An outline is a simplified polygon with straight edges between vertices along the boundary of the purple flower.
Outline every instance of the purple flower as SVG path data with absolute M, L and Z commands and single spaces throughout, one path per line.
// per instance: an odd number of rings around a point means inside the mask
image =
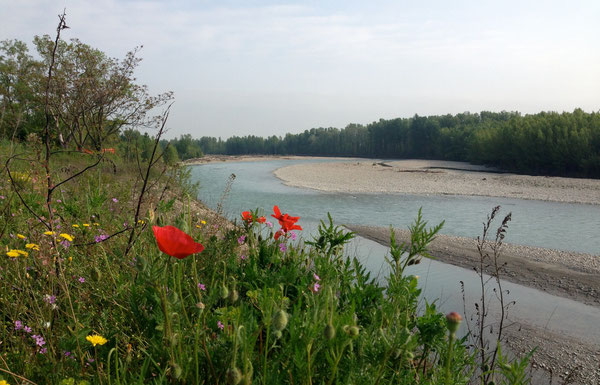
M 112 198 L 112 200 L 114 203 L 118 203 L 118 199 L 116 198 Z
M 39 352 L 41 354 L 46 354 L 47 352 L 47 348 L 43 347 L 45 348 L 40 349 Z
M 47 294 L 44 297 L 44 301 L 48 303 L 49 304 L 55 304 L 56 298 L 56 296 Z
M 242 245 L 244 242 L 246 238 L 246 237 L 247 236 L 243 235 L 239 237 L 238 240 L 238 244 Z
M 26 333 L 31 333 L 32 331 L 32 329 L 28 326 L 24 326 L 23 329 Z
M 313 273 L 313 276 L 316 281 L 320 281 L 320 277 L 315 273 Z
M 43 337 L 39 335 L 32 335 L 31 337 L 36 340 L 36 345 L 40 347 L 41 347 L 46 344 L 46 343 Z
M 108 236 L 104 234 L 101 234 L 99 235 L 94 238 L 96 243 L 102 242 L 103 241 L 107 239 L 108 237 Z
M 267 220 L 265 224 L 270 228 L 271 228 L 273 227 L 273 223 L 269 221 L 268 222 Z
M 282 252 L 286 252 L 287 248 L 288 247 L 284 244 L 286 243 L 280 243 L 279 246 L 280 251 Z
M 202 283 L 198 283 L 198 288 L 203 291 L 207 290 L 206 289 L 205 285 Z
M 240 256 L 241 260 L 246 260 L 247 258 L 247 256 L 243 254 Z
M 217 323 L 218 328 L 222 330 L 224 330 L 224 324 L 219 320 Z
M 297 236 L 296 233 L 291 232 L 290 234 L 290 238 L 293 240 L 296 240 Z
M 66 358 L 70 357 L 72 353 L 70 351 L 66 351 L 65 350 L 64 355 Z
M 15 325 L 14 327 L 15 331 L 20 330 L 23 326 L 21 321 L 20 320 L 16 320 L 14 323 Z
M 0 195 L 0 199 L 4 200 L 5 198 L 5 196 L 4 195 Z
M 83 277 L 79 277 L 78 281 L 81 283 L 85 283 L 85 278 Z
M 69 248 L 70 246 L 70 242 L 66 240 L 64 240 L 59 243 L 65 248 Z
M 58 203 L 62 203 L 62 200 L 61 199 L 57 199 L 56 202 Z
M 319 291 L 320 287 L 321 286 L 317 283 L 314 283 L 312 290 L 312 291 L 316 293 L 317 292 Z

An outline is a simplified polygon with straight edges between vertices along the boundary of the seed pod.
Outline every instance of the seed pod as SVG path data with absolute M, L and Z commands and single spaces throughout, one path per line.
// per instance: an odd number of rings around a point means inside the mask
M 250 373 L 246 373 L 245 375 L 244 373 L 241 383 L 241 385 L 251 385 L 252 383 L 252 377 Z
M 181 377 L 182 373 L 182 369 L 178 364 L 174 363 L 173 366 L 173 370 L 174 376 L 177 380 L 178 379 Z
M 280 339 L 282 336 L 282 332 L 279 330 L 275 330 L 273 334 L 273 335 L 276 339 Z
M 224 300 L 228 298 L 229 294 L 229 292 L 228 288 L 224 285 L 222 285 L 219 290 L 219 292 L 220 298 Z
M 275 315 L 273 319 L 273 325 L 276 330 L 283 330 L 287 326 L 288 320 L 288 316 L 286 312 L 282 310 L 279 310 Z
M 324 335 L 326 339 L 330 340 L 334 338 L 335 338 L 336 332 L 336 330 L 334 326 L 330 323 L 328 324 L 327 324 L 324 330 Z
M 234 366 L 234 367 L 229 368 L 226 374 L 226 378 L 227 384 L 232 385 L 237 385 L 241 382 L 242 378 L 242 374 L 238 368 Z
M 239 294 L 237 290 L 235 289 L 234 289 L 230 291 L 228 298 L 232 303 L 235 303 L 239 298 Z

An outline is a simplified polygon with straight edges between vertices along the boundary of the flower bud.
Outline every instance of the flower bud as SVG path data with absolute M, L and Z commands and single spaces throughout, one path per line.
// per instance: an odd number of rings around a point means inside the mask
M 280 339 L 282 336 L 282 331 L 279 330 L 275 330 L 273 334 L 273 335 L 276 339 Z
M 331 339 L 335 338 L 336 332 L 336 330 L 334 326 L 330 323 L 328 323 L 325 328 L 324 331 L 324 335 L 326 339 L 331 340 Z
M 447 327 L 449 331 L 451 334 L 455 334 L 458 329 L 462 319 L 461 315 L 456 312 L 449 312 L 446 317 L 447 323 Z
M 359 335 L 360 329 L 356 326 L 350 326 L 348 329 L 347 333 L 353 338 L 357 337 Z
M 229 368 L 226 374 L 226 378 L 227 384 L 232 385 L 237 385 L 241 382 L 242 378 L 242 374 L 238 368 L 234 366 L 234 367 Z
M 283 330 L 287 326 L 288 320 L 288 316 L 286 312 L 282 310 L 279 310 L 275 315 L 273 319 L 273 325 L 276 330 Z
M 235 289 L 234 289 L 230 291 L 228 298 L 232 303 L 235 303 L 239 298 L 239 294 L 237 290 Z
M 228 288 L 224 285 L 222 285 L 219 290 L 219 292 L 220 298 L 224 300 L 228 298 L 229 294 L 229 292 Z

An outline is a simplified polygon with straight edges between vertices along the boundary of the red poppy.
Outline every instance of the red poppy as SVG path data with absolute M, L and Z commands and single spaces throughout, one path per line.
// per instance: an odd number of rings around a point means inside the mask
M 157 226 L 153 226 L 153 230 L 159 249 L 163 252 L 178 259 L 182 259 L 190 255 L 202 252 L 205 249 L 203 245 L 194 241 L 192 237 L 184 232 L 173 226 L 167 226 L 161 227 Z
M 262 216 L 260 217 L 255 221 L 262 224 L 266 222 L 266 217 Z
M 252 214 L 250 211 L 243 211 L 242 214 L 242 218 L 244 221 L 249 223 L 252 222 L 253 219 Z
M 275 214 L 270 216 L 277 218 L 282 229 L 275 233 L 275 239 L 277 240 L 280 236 L 289 232 L 293 230 L 302 230 L 301 226 L 295 224 L 301 217 L 293 217 L 288 215 L 287 213 L 282 215 L 277 205 L 275 205 L 273 209 Z

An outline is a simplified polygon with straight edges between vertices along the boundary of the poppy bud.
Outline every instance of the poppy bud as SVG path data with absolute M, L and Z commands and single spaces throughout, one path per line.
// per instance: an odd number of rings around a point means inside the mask
M 283 330 L 287 326 L 288 320 L 288 316 L 286 312 L 282 310 L 279 310 L 275 315 L 273 319 L 273 325 L 276 330 Z
M 347 333 L 348 333 L 350 337 L 355 338 L 359 335 L 359 333 L 360 329 L 356 326 L 350 326 L 348 329 Z
M 282 332 L 279 330 L 275 330 L 273 334 L 276 339 L 280 339 L 282 336 Z
M 413 360 L 414 358 L 414 354 L 411 352 L 407 352 L 406 355 L 408 360 Z
M 447 323 L 447 327 L 449 331 L 451 334 L 455 334 L 458 329 L 462 319 L 461 315 L 456 312 L 449 312 L 446 317 Z
M 243 377 L 241 383 L 241 385 L 251 385 L 252 383 L 252 377 L 250 373 L 246 373 Z
M 228 299 L 233 303 L 235 303 L 239 298 L 239 294 L 237 290 L 235 289 L 234 289 L 229 292 Z
M 324 330 L 324 335 L 326 339 L 330 340 L 334 338 L 335 338 L 336 332 L 335 327 L 330 323 L 328 324 L 327 324 Z
M 229 292 L 228 288 L 224 285 L 222 285 L 219 290 L 219 292 L 220 298 L 224 300 L 228 298 L 229 294 Z
M 229 368 L 226 374 L 227 385 L 228 384 L 233 385 L 237 385 L 241 382 L 242 378 L 242 374 L 238 368 L 234 366 L 234 367 Z

